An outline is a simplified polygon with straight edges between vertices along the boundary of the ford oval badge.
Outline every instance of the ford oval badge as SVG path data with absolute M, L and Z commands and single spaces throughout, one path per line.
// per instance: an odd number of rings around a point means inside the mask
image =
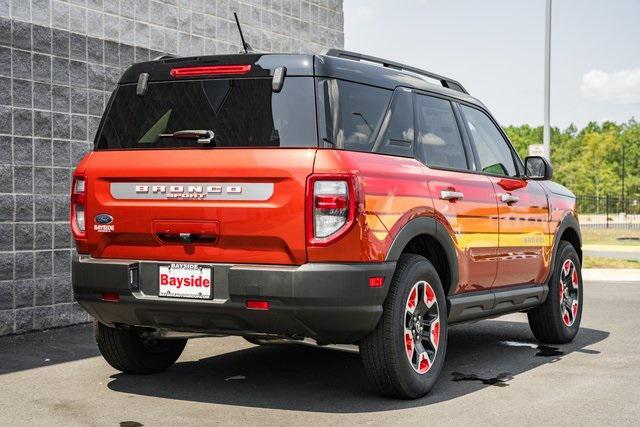
M 113 217 L 111 215 L 105 214 L 97 214 L 95 218 L 95 222 L 98 224 L 104 224 L 102 225 L 109 224 L 113 221 Z

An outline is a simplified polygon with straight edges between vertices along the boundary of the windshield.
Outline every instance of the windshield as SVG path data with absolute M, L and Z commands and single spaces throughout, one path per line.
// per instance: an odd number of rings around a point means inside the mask
M 118 88 L 96 139 L 96 150 L 123 149 L 242 147 L 308 147 L 317 145 L 313 79 L 309 77 L 287 77 L 281 92 L 273 93 L 271 79 L 220 79 L 159 82 L 150 84 L 144 96 L 137 96 L 135 84 L 122 85 Z M 173 133 L 186 130 L 210 131 L 214 134 L 209 144 L 198 143 L 198 137 L 177 136 Z

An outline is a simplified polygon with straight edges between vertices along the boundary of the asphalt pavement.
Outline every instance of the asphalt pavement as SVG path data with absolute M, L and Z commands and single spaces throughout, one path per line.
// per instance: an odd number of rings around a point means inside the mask
M 445 370 L 430 396 L 414 401 L 393 400 L 377 396 L 367 383 L 356 352 L 294 345 L 256 347 L 239 338 L 211 338 L 192 340 L 177 364 L 166 373 L 148 376 L 130 376 L 119 373 L 107 365 L 99 355 L 88 325 L 10 337 L 0 338 L 0 425 L 98 425 L 102 426 L 209 425 L 311 425 L 362 424 L 385 425 L 442 425 L 549 424 L 560 425 L 593 424 L 639 424 L 640 406 L 640 281 L 620 283 L 588 281 L 585 285 L 586 297 L 582 329 L 572 344 L 558 346 L 540 346 L 531 335 L 523 313 L 451 328 Z

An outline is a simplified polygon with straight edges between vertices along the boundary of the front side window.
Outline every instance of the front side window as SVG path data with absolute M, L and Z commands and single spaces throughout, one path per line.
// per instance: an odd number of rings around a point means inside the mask
M 418 94 L 416 98 L 416 104 L 418 127 L 417 145 L 420 158 L 429 166 L 464 170 L 468 169 L 465 151 L 457 122 L 450 102 L 444 99 Z
M 150 83 L 144 96 L 137 96 L 135 84 L 120 85 L 117 89 L 96 140 L 96 150 L 125 149 L 243 147 L 302 147 L 317 146 L 313 77 L 287 77 L 280 93 L 273 92 L 271 79 L 254 78 L 193 80 Z M 213 137 L 210 144 L 198 143 L 197 138 L 175 136 L 179 131 L 192 130 L 212 131 Z
M 461 104 L 461 109 L 479 158 L 480 170 L 487 173 L 506 176 L 516 176 L 517 174 L 512 151 L 500 132 L 490 118 L 484 112 Z
M 333 79 L 318 79 L 318 117 L 321 138 L 327 146 L 346 150 L 372 152 L 375 139 L 381 126 L 392 95 L 392 91 L 366 85 Z

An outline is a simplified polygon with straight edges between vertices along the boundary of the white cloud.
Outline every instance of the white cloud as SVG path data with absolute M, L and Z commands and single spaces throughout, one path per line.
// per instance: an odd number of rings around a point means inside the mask
M 623 70 L 610 73 L 600 70 L 592 70 L 584 74 L 580 88 L 581 96 L 586 99 L 617 104 L 631 104 L 640 103 L 640 68 Z

